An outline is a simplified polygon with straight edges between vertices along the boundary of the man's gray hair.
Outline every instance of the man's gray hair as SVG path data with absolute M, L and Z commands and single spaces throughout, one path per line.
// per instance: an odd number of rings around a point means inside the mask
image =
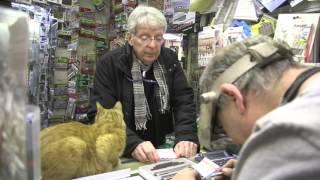
M 128 18 L 128 31 L 134 34 L 136 30 L 137 25 L 146 25 L 158 27 L 163 28 L 164 32 L 166 31 L 167 27 L 167 23 L 165 18 L 163 14 L 157 9 L 153 7 L 149 7 L 144 5 L 139 5 L 132 11 Z
M 202 93 L 209 92 L 213 84 L 222 73 L 227 69 L 234 63 L 246 54 L 251 54 L 251 61 L 261 61 L 266 59 L 256 57 L 260 56 L 249 50 L 249 47 L 262 43 L 268 43 L 272 45 L 278 49 L 277 52 L 280 55 L 281 59 L 273 62 L 261 68 L 256 66 L 244 74 L 238 79 L 233 84 L 237 86 L 241 91 L 245 95 L 249 93 L 253 93 L 256 95 L 266 90 L 273 88 L 281 77 L 284 71 L 290 67 L 296 67 L 294 68 L 304 67 L 303 65 L 299 65 L 293 58 L 293 55 L 289 47 L 285 42 L 281 41 L 276 41 L 268 37 L 264 36 L 258 36 L 258 37 L 247 39 L 240 42 L 237 42 L 223 49 L 216 54 L 210 61 L 207 67 L 203 73 L 200 79 L 200 88 Z M 220 103 L 222 103 L 226 100 L 222 96 L 220 99 Z

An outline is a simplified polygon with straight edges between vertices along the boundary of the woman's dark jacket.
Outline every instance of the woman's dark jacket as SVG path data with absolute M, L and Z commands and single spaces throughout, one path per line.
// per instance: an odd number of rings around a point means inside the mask
M 124 155 L 130 157 L 132 152 L 138 144 L 144 141 L 151 141 L 156 148 L 164 142 L 166 134 L 174 132 L 175 138 L 175 144 L 180 141 L 191 141 L 199 145 L 197 134 L 196 115 L 196 110 L 193 98 L 193 90 L 188 84 L 183 71 L 175 53 L 170 49 L 162 47 L 159 58 L 160 64 L 164 65 L 166 80 L 170 95 L 170 111 L 165 114 L 160 114 L 154 94 L 154 84 L 144 82 L 145 92 L 152 114 L 152 119 L 147 122 L 147 130 L 136 131 L 134 117 L 134 103 L 132 78 L 131 74 L 132 62 L 132 49 L 128 44 L 122 47 L 106 53 L 97 63 L 94 84 L 91 96 L 91 107 L 88 114 L 89 119 L 93 119 L 96 113 L 95 102 L 100 102 L 105 108 L 112 108 L 116 101 L 120 100 L 122 104 L 124 117 L 127 127 L 127 142 Z M 153 70 L 147 72 L 147 79 L 154 79 Z

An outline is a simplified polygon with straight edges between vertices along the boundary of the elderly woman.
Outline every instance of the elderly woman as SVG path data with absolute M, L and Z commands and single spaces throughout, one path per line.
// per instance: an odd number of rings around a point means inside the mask
M 186 78 L 175 53 L 171 50 L 162 46 L 164 41 L 163 35 L 166 31 L 167 26 L 166 19 L 160 11 L 152 7 L 142 6 L 137 6 L 128 18 L 128 41 L 126 45 L 120 48 L 106 53 L 97 64 L 92 97 L 91 102 L 92 108 L 87 116 L 93 118 L 95 114 L 95 105 L 97 101 L 107 108 L 112 107 L 116 101 L 121 100 L 123 107 L 124 118 L 127 125 L 127 140 L 124 155 L 131 156 L 137 160 L 143 162 L 156 162 L 160 160 L 156 150 L 158 146 L 164 143 L 166 134 L 174 132 L 175 140 L 174 151 L 178 157 L 190 157 L 196 154 L 199 147 L 197 134 L 196 115 L 195 105 L 193 101 L 193 90 L 188 84 Z

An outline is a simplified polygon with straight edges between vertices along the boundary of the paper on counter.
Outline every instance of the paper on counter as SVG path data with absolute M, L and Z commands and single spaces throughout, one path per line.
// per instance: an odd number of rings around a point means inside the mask
M 157 152 L 159 156 L 160 160 L 161 161 L 165 160 L 176 159 L 177 157 L 173 149 L 174 148 L 168 148 L 166 149 L 157 149 Z
M 142 177 L 138 176 L 132 176 L 134 177 L 130 177 L 121 179 L 122 180 L 144 180 Z
M 90 176 L 84 177 L 73 179 L 74 180 L 107 180 L 105 179 L 112 180 L 116 180 L 129 177 L 131 176 L 131 169 L 129 168 L 125 169 L 116 171 L 113 171 L 106 173 L 99 174 Z
M 195 170 L 199 172 L 200 175 L 206 178 L 212 176 L 210 177 L 214 176 L 222 174 L 223 173 L 217 170 L 221 167 L 209 159 L 205 157 L 204 159 L 197 164 L 196 164 L 192 166 Z

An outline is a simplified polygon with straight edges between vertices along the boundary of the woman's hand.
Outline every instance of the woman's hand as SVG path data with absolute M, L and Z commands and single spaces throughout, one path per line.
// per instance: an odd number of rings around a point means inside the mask
M 155 148 L 151 142 L 149 141 L 143 141 L 145 142 L 140 143 L 131 154 L 133 158 L 141 162 L 148 162 L 155 163 L 159 161 L 160 159 L 158 154 Z

